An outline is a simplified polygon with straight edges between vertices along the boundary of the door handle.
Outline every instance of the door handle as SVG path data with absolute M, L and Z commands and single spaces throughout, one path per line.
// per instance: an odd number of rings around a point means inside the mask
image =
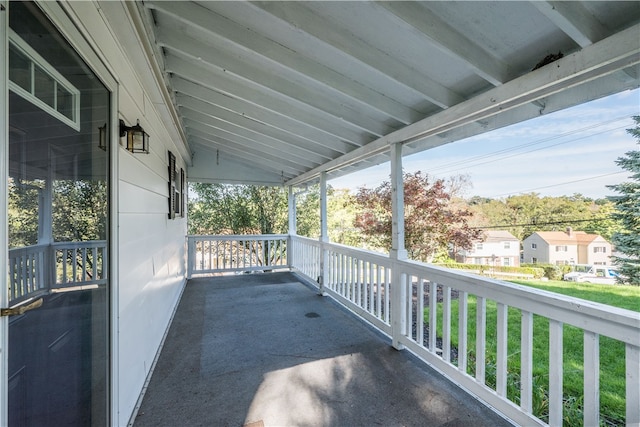
M 28 304 L 15 307 L 11 308 L 0 308 L 0 317 L 9 316 L 19 315 L 23 314 L 28 311 L 42 306 L 43 302 L 43 298 L 40 298 Z

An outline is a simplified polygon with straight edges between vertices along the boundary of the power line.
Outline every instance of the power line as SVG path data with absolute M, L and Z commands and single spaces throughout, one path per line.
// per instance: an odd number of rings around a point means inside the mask
M 476 162 L 477 163 L 471 165 L 471 167 L 476 167 L 482 165 L 507 159 L 538 151 L 544 150 L 561 145 L 570 143 L 610 132 L 619 129 L 623 129 L 627 126 L 621 126 L 623 127 L 618 127 L 604 130 L 604 131 L 594 133 L 565 141 L 560 142 L 550 145 L 516 153 L 494 158 L 492 159 L 481 162 L 476 161 L 483 159 L 473 160 L 468 163 Z M 439 172 L 444 174 L 456 171 L 454 169 L 448 170 L 448 172 L 445 168 L 445 172 Z M 522 146 L 518 147 L 522 149 Z
M 586 181 L 619 174 L 628 173 L 625 171 L 619 171 L 617 172 L 609 173 L 596 176 L 569 181 L 564 182 L 530 189 L 526 190 L 522 190 L 517 192 L 512 192 L 499 194 L 488 198 L 492 198 L 499 197 L 507 195 L 511 195 L 515 193 L 526 193 L 537 190 L 550 188 Z
M 474 162 L 497 155 L 511 152 L 558 139 L 581 132 L 603 126 L 607 124 L 629 119 L 627 115 L 601 122 L 549 137 L 532 141 L 512 147 L 506 148 L 470 158 L 435 167 L 430 171 L 445 169 Z M 509 156 L 505 156 L 492 159 L 488 162 L 480 163 L 478 165 L 500 160 L 563 144 L 576 141 L 600 134 L 616 130 L 625 128 L 626 126 L 617 127 L 600 132 L 573 139 L 537 149 L 514 154 Z
M 600 218 L 595 218 L 579 220 L 569 220 L 559 221 L 539 222 L 518 224 L 508 224 L 498 225 L 486 226 L 468 227 L 474 229 L 488 229 L 505 228 L 516 227 L 537 226 L 552 225 L 567 224 L 576 223 L 591 222 L 608 219 L 610 219 L 606 217 Z

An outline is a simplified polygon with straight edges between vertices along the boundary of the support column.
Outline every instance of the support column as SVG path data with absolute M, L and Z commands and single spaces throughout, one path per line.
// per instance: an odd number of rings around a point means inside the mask
M 392 245 L 390 255 L 391 261 L 401 261 L 407 259 L 407 252 L 405 248 L 404 215 L 404 192 L 402 162 L 402 143 L 391 144 L 391 170 L 392 200 Z M 401 274 L 398 262 L 392 262 L 391 305 L 392 346 L 398 350 L 405 349 L 399 341 L 400 337 L 406 335 L 408 326 L 406 321 L 407 301 L 407 293 L 406 274 Z
M 287 250 L 287 264 L 290 269 L 294 268 L 293 267 L 294 257 L 293 242 L 292 236 L 297 235 L 296 212 L 296 199 L 293 186 L 288 186 L 288 227 Z
M 322 171 L 320 175 L 320 240 L 321 244 L 320 263 L 320 277 L 318 278 L 319 286 L 319 294 L 323 296 L 327 295 L 324 289 L 324 286 L 328 278 L 328 251 L 324 244 L 324 243 L 329 242 L 327 218 L 327 193 L 326 172 Z
M 296 210 L 296 199 L 293 186 L 289 186 L 288 189 L 288 235 L 297 235 Z
M 37 244 L 41 246 L 46 246 L 44 254 L 43 264 L 38 272 L 39 278 L 48 287 L 52 287 L 56 280 L 56 267 L 54 247 L 50 245 L 53 243 L 53 212 L 53 186 L 54 152 L 50 147 L 49 152 L 49 161 L 47 177 L 46 176 L 44 188 L 39 191 L 38 204 L 38 229 Z

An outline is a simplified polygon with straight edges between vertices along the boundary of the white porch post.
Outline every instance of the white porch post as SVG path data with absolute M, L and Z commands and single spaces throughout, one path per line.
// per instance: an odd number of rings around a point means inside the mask
M 49 166 L 44 188 L 39 192 L 38 201 L 38 228 L 37 245 L 47 245 L 44 257 L 44 265 L 39 273 L 41 279 L 50 287 L 55 283 L 55 256 L 54 249 L 51 245 L 53 242 L 52 220 L 53 202 L 53 181 L 54 175 L 53 171 L 55 166 L 53 150 L 49 149 Z
M 297 235 L 296 210 L 296 200 L 294 192 L 294 187 L 289 185 L 288 190 L 288 235 Z
M 293 186 L 288 186 L 288 228 L 287 251 L 287 263 L 289 268 L 292 269 L 293 267 L 294 255 L 292 236 L 295 236 L 297 234 L 296 213 L 296 200 Z
M 321 243 L 319 289 L 319 294 L 323 296 L 327 295 L 324 290 L 325 283 L 328 278 L 328 252 L 324 244 L 329 241 L 327 219 L 327 193 L 326 172 L 323 171 L 320 175 L 320 226 L 321 230 L 320 235 L 320 239 Z
M 404 192 L 402 162 L 402 144 L 396 143 L 391 145 L 391 170 L 392 198 L 392 245 L 390 255 L 392 261 L 399 261 L 407 259 L 407 252 L 405 248 L 404 235 Z M 397 262 L 393 262 L 392 267 L 391 300 L 391 312 L 392 346 L 398 350 L 404 349 L 404 346 L 398 341 L 401 336 L 406 335 L 406 331 L 408 326 L 406 320 L 407 297 L 406 286 L 406 275 L 401 273 Z

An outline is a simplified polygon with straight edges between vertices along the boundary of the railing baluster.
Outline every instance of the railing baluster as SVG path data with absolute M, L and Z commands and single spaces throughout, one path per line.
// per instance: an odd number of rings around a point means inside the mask
M 408 274 L 404 275 L 405 279 L 403 285 L 405 288 L 406 303 L 405 312 L 406 319 L 405 320 L 406 335 L 413 340 L 412 330 L 414 307 L 412 295 L 413 293 L 413 276 Z
M 458 325 L 458 369 L 466 374 L 467 368 L 467 344 L 468 322 L 468 292 L 459 292 L 459 316 Z
M 549 426 L 562 426 L 563 420 L 563 323 L 550 318 L 549 323 Z
M 376 274 L 376 311 L 377 317 L 383 319 L 382 300 L 382 280 L 383 282 L 382 273 L 382 269 L 381 265 L 377 265 Z
M 497 303 L 497 332 L 496 369 L 496 392 L 501 396 L 506 396 L 507 384 L 507 371 L 508 327 L 507 323 L 508 317 L 508 308 L 505 304 Z
M 600 391 L 599 378 L 600 374 L 599 349 L 599 335 L 589 331 L 584 331 L 584 391 L 584 417 L 583 424 L 586 426 L 595 426 L 599 424 L 599 397 Z
M 28 259 L 28 255 L 25 255 L 22 260 L 20 267 L 20 282 L 25 284 L 23 286 L 25 290 L 25 294 L 28 293 L 27 272 Z
M 450 361 L 451 343 L 451 287 L 443 285 L 443 339 L 443 359 L 448 362 Z
M 63 248 L 61 249 L 60 249 L 62 265 L 62 275 L 60 283 L 61 284 L 65 283 L 67 281 L 67 277 L 68 273 L 67 274 L 68 260 L 67 256 L 68 258 L 67 250 Z
M 83 247 L 81 250 L 82 262 L 81 261 L 82 270 L 81 275 L 82 279 L 80 280 L 85 281 L 87 280 L 87 248 Z
M 520 407 L 527 413 L 532 413 L 532 370 L 533 334 L 533 313 L 522 310 L 521 313 L 521 319 L 522 323 L 521 328 L 521 374 Z
M 355 271 L 355 301 L 356 305 L 361 306 L 361 301 L 362 297 L 361 292 L 362 292 L 361 285 L 361 260 L 357 259 L 354 259 Z
M 343 259 L 344 255 L 342 254 L 338 254 L 337 258 L 338 264 L 338 285 L 339 295 L 344 296 L 344 271 Z
M 363 309 L 368 310 L 368 278 L 369 262 L 361 259 L 362 265 L 362 305 Z
M 429 315 L 429 349 L 432 353 L 436 354 L 437 352 L 436 348 L 437 342 L 437 283 L 431 281 L 429 284 L 430 289 L 429 294 L 429 308 L 430 306 Z
M 422 346 L 424 345 L 424 278 L 420 276 L 418 277 L 417 292 L 417 300 L 416 327 L 417 343 Z
M 369 312 L 373 314 L 375 313 L 374 302 L 374 277 L 375 265 L 372 261 L 369 264 L 369 281 L 368 279 L 369 287 Z
M 354 279 L 354 260 L 352 256 L 349 256 L 348 259 L 348 293 L 349 297 L 348 297 L 351 302 L 354 302 L 355 298 L 354 285 L 355 280 Z
M 97 281 L 98 277 L 97 263 L 98 257 L 98 249 L 99 248 L 96 247 L 92 248 L 92 260 L 93 258 L 92 267 L 92 279 Z
M 216 240 L 215 251 L 214 251 L 213 247 L 213 241 L 207 241 L 208 245 L 209 261 L 208 270 L 218 269 L 220 264 L 219 261 L 219 246 L 220 242 Z M 214 254 L 215 256 L 215 267 L 214 264 Z
M 626 379 L 626 426 L 636 426 L 640 425 L 640 347 L 629 344 L 626 344 L 625 351 Z
M 385 267 L 385 279 L 384 292 L 385 300 L 384 304 L 385 322 L 390 324 L 390 288 L 391 276 L 392 272 L 389 268 Z
M 72 255 L 72 276 L 71 283 L 75 282 L 77 279 L 77 265 L 78 249 L 74 247 L 71 251 Z
M 34 259 L 33 254 L 29 254 L 27 258 L 26 279 L 28 292 L 30 293 L 34 291 L 33 281 Z
M 476 380 L 482 384 L 485 384 L 486 364 L 486 299 L 477 295 L 476 310 Z

